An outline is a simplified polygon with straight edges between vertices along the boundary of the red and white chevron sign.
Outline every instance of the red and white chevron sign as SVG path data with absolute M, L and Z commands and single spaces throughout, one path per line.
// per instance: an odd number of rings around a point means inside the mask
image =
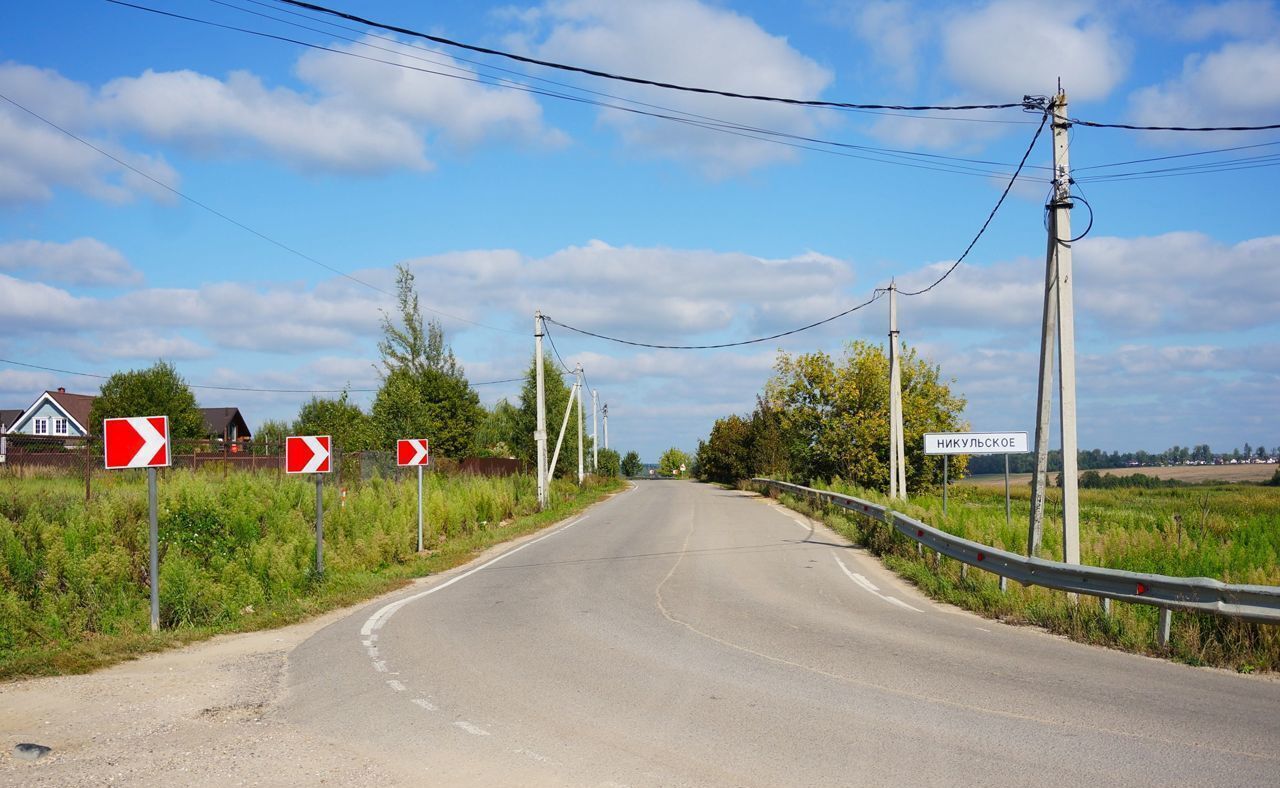
M 399 466 L 425 466 L 429 464 L 429 448 L 427 439 L 399 439 L 397 443 L 397 461 Z
M 150 417 L 108 418 L 103 423 L 105 469 L 116 469 L 166 467 L 170 466 L 170 454 L 168 446 L 169 433 L 167 416 Z
M 285 469 L 287 474 L 314 473 L 329 473 L 331 469 L 331 436 L 292 436 L 286 438 L 285 453 Z

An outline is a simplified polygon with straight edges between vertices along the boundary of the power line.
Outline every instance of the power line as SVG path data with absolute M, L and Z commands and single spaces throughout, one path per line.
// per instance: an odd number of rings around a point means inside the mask
M 1152 126 L 1088 121 L 1075 118 L 1067 119 L 1071 124 L 1097 128 L 1107 128 L 1146 131 L 1206 132 L 1239 131 L 1259 131 L 1280 129 L 1280 123 L 1250 126 L 1218 126 L 1196 127 L 1174 126 Z
M 869 104 L 838 102 L 738 93 L 730 91 L 671 83 L 624 75 L 528 57 L 501 50 L 474 45 L 376 21 L 322 6 L 297 0 L 277 0 L 281 3 L 341 18 L 367 26 L 431 41 L 442 45 L 505 58 L 519 62 L 618 81 L 678 91 L 740 99 L 827 108 L 920 111 L 998 110 L 1024 107 L 1024 102 L 997 104 L 908 106 L 904 105 Z
M 333 37 L 358 45 L 429 63 L 461 73 L 449 73 L 361 54 L 275 34 L 167 11 L 122 0 L 106 0 L 113 4 L 177 19 L 412 71 L 494 87 L 500 87 L 525 93 L 665 120 L 717 132 L 797 149 L 891 165 L 986 178 L 1005 174 L 1004 172 L 947 164 L 951 162 L 979 164 L 1000 167 L 1013 166 L 1006 163 L 906 150 L 860 145 L 811 137 L 757 127 L 570 86 L 565 88 L 608 97 L 631 104 L 665 110 L 661 112 L 640 109 L 529 86 L 506 78 L 481 75 L 448 64 L 342 36 Z M 306 30 L 332 36 L 309 27 L 215 0 L 209 1 Z M 862 155 L 810 145 L 805 142 L 880 155 Z
M 187 383 L 187 387 L 195 389 L 260 393 L 310 394 L 375 393 L 381 389 L 373 388 L 309 389 L 290 389 L 230 386 Z M 0 363 L 57 373 L 103 380 L 107 380 L 110 376 L 100 374 L 61 369 L 8 359 L 0 358 Z M 473 382 L 468 381 L 468 385 L 474 387 L 523 381 L 523 378 L 510 378 L 507 379 Z
M 30 109 L 1 92 L 0 98 L 22 111 L 87 147 L 93 150 L 180 198 L 291 254 L 383 295 L 395 298 L 394 294 L 340 270 L 269 236 L 243 223 L 199 200 L 184 193 Z M 426 311 L 454 320 L 495 331 L 514 334 L 521 332 L 485 324 L 425 306 Z
M 914 296 L 929 292 L 948 277 L 968 255 L 985 232 L 1011 190 L 1031 153 L 1044 127 L 1049 116 L 1047 112 L 1042 115 L 1040 123 L 1014 174 L 1006 185 L 1000 197 L 976 234 L 959 258 L 937 279 L 925 288 L 912 292 L 898 291 L 905 296 Z
M 1169 177 L 1261 168 L 1280 165 L 1280 153 L 1257 155 L 1195 164 L 1116 173 L 1109 173 L 1078 179 L 1083 182 L 1098 182 L 1145 179 L 1139 176 L 1162 177 Z
M 1208 155 L 1280 145 L 1280 140 L 1269 142 L 1220 148 L 1138 159 L 1079 167 L 1073 167 L 1073 172 L 1077 173 L 1088 170 L 1093 170 L 1184 158 Z

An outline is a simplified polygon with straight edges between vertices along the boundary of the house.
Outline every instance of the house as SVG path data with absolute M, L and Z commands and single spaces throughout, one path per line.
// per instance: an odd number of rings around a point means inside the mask
M 9 421 L 9 417 L 0 417 L 0 421 L 9 425 L 5 431 L 9 434 L 56 437 L 84 437 L 89 431 L 89 416 L 94 397 L 89 395 L 73 394 L 61 387 L 54 391 L 46 391 L 37 398 L 34 403 Z M 8 415 L 14 411 L 3 411 Z
M 4 434 L 8 429 L 10 425 L 14 424 L 24 411 L 21 409 L 0 409 L 0 435 Z
M 203 417 L 205 434 L 209 439 L 229 444 L 237 444 L 249 441 L 252 436 L 245 420 L 238 409 L 234 407 L 222 407 L 218 408 L 200 408 Z

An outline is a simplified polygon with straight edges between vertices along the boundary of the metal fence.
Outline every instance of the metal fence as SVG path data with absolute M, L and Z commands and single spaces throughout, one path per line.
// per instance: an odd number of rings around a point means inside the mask
M 752 482 L 768 489 L 789 493 L 819 504 L 830 504 L 886 524 L 921 546 L 969 565 L 1021 583 L 1114 600 L 1154 606 L 1160 609 L 1159 642 L 1167 645 L 1173 609 L 1214 614 L 1256 622 L 1280 623 L 1280 587 L 1272 586 L 1229 584 L 1205 577 L 1175 577 L 1072 564 L 1015 554 L 955 536 L 877 503 L 846 495 L 764 478 L 754 478 Z

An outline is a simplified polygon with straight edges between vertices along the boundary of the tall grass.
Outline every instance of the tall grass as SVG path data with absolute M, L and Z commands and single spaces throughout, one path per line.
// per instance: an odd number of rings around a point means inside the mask
M 351 489 L 344 501 L 333 486 L 325 486 L 324 575 L 315 574 L 315 488 L 312 480 L 261 473 L 172 470 L 159 483 L 160 607 L 162 634 L 150 634 L 148 519 L 145 476 L 131 472 L 114 473 L 95 486 L 94 498 L 86 504 L 82 484 L 75 479 L 0 478 L 0 677 L 86 670 L 135 653 L 222 632 L 274 626 L 387 590 L 407 579 L 456 565 L 490 544 L 549 523 L 616 487 L 617 482 L 594 480 L 584 491 L 566 482 L 554 482 L 550 510 L 538 514 L 534 479 L 524 476 L 493 478 L 428 474 L 424 490 L 424 554 L 417 554 L 417 484 L 376 478 Z
M 1170 644 L 1163 648 L 1156 642 L 1157 608 L 1113 602 L 1111 615 L 1104 614 L 1099 600 L 1085 597 L 1073 605 L 1064 593 L 1010 582 L 1002 594 L 996 576 L 971 568 L 963 572 L 958 562 L 917 553 L 915 544 L 888 527 L 838 509 L 813 510 L 804 502 L 788 497 L 788 504 L 818 516 L 850 538 L 884 557 L 885 563 L 935 597 L 1005 621 L 1038 625 L 1081 641 L 1109 645 L 1141 653 L 1158 654 L 1194 664 L 1210 664 L 1245 671 L 1280 671 L 1280 627 L 1202 614 L 1175 612 Z M 1209 577 L 1232 583 L 1280 585 L 1280 489 L 1258 485 L 1228 484 L 1152 489 L 1081 490 L 1080 538 L 1082 563 L 1146 573 Z M 1002 488 L 959 487 L 951 489 L 945 517 L 940 495 L 916 496 L 892 507 L 955 535 L 1025 555 L 1031 494 L 1026 487 L 1012 491 L 1012 523 L 1006 524 Z M 1041 557 L 1062 560 L 1062 531 L 1060 490 L 1049 490 Z M 826 488 L 889 505 L 884 495 L 838 482 Z

